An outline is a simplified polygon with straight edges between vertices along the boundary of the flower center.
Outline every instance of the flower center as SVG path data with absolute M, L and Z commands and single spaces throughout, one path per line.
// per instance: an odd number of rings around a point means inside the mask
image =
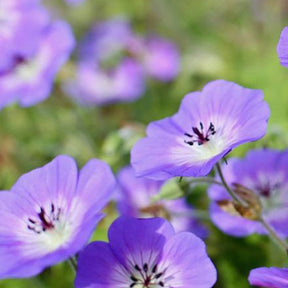
M 11 66 L 5 70 L 0 71 L 0 76 L 4 76 L 8 74 L 13 72 L 14 70 L 15 69 L 22 64 L 24 64 L 28 61 L 24 57 L 20 55 L 17 55 L 13 57 L 13 60 Z
M 195 145 L 194 144 L 194 143 L 198 143 L 198 145 L 202 145 L 210 140 L 210 137 L 216 133 L 215 128 L 215 127 L 211 121 L 210 124 L 208 128 L 205 133 L 203 122 L 202 124 L 202 122 L 199 123 L 200 129 L 196 126 L 193 126 L 192 129 L 193 133 L 184 133 L 185 136 L 188 137 L 188 140 L 186 139 L 183 141 L 187 144 L 191 146 Z
M 130 288 L 156 288 L 165 287 L 163 276 L 165 271 L 161 272 L 158 271 L 158 268 L 156 263 L 152 268 L 147 265 L 149 264 L 145 263 L 142 267 L 142 269 L 137 263 L 134 267 L 134 272 L 130 277 L 131 281 L 132 281 L 129 287 Z
M 279 190 L 281 185 L 282 184 L 278 183 L 272 184 L 268 182 L 264 185 L 260 185 L 256 186 L 256 189 L 260 195 L 260 196 L 265 197 L 267 198 L 271 196 L 271 193 Z
M 51 230 L 55 228 L 56 221 L 57 222 L 59 222 L 61 214 L 61 208 L 56 208 L 54 204 L 53 203 L 50 205 L 50 209 L 47 213 L 43 207 L 40 207 L 40 212 L 36 214 L 39 217 L 29 217 L 28 220 L 27 228 L 32 231 L 38 234 L 40 234 L 48 230 Z

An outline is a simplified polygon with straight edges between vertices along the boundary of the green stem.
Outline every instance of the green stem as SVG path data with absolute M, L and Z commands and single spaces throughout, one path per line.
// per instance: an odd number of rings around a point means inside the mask
M 246 207 L 247 207 L 247 203 L 234 192 L 230 187 L 226 181 L 222 172 L 222 171 L 221 167 L 219 163 L 216 163 L 216 169 L 220 177 L 221 181 L 223 185 L 234 201 L 241 205 L 241 206 Z
M 288 243 L 284 240 L 279 237 L 271 226 L 265 221 L 263 217 L 259 220 L 261 222 L 269 234 L 270 238 L 287 253 L 288 253 Z
M 72 270 L 76 273 L 77 271 L 77 262 L 75 257 L 71 257 L 68 259 L 68 263 L 69 263 Z
M 189 184 L 197 183 L 210 184 L 214 184 L 218 185 L 223 186 L 223 183 L 218 181 L 211 177 L 196 177 L 198 178 L 193 178 L 188 180 Z

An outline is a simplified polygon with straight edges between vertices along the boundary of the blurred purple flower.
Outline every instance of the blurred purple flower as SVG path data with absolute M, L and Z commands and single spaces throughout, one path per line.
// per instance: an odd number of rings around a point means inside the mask
M 16 55 L 13 64 L 10 68 L 0 72 L 0 90 L 1 94 L 0 99 L 0 108 L 13 102 L 19 102 L 21 106 L 28 106 L 33 105 L 47 98 L 51 91 L 55 75 L 63 63 L 67 60 L 74 45 L 74 39 L 70 28 L 67 23 L 60 21 L 50 24 L 42 33 L 38 49 L 33 56 L 27 58 Z
M 277 51 L 280 62 L 281 65 L 287 68 L 288 68 L 288 27 L 285 27 L 282 31 L 280 37 L 277 47 Z
M 65 84 L 64 89 L 70 96 L 83 105 L 91 105 L 96 104 L 100 105 L 118 102 L 128 102 L 136 99 L 144 92 L 143 72 L 140 66 L 133 60 L 125 57 L 117 67 L 109 70 L 105 70 L 95 65 L 83 62 L 79 63 L 76 78 L 72 81 Z
M 71 96 L 83 105 L 98 105 L 109 104 L 115 102 L 128 102 L 139 98 L 145 92 L 145 83 L 148 75 L 163 81 L 168 81 L 172 79 L 177 75 L 179 68 L 179 56 L 176 47 L 170 42 L 161 38 L 152 37 L 147 39 L 138 37 L 132 30 L 128 22 L 122 19 L 118 18 L 100 23 L 91 29 L 82 42 L 80 47 L 78 65 L 75 79 L 65 84 L 63 89 Z
M 178 75 L 180 67 L 180 56 L 175 44 L 165 39 L 154 36 L 146 39 L 142 39 L 143 43 L 139 44 L 140 48 L 138 52 L 141 61 L 147 74 L 151 77 L 159 80 L 164 82 L 172 80 Z
M 114 19 L 114 20 L 103 22 L 93 28 L 84 39 L 81 47 L 76 78 L 64 85 L 64 90 L 73 98 L 77 100 L 80 104 L 87 105 L 100 105 L 118 102 L 128 102 L 136 99 L 143 95 L 145 78 L 143 69 L 139 63 L 129 55 L 128 50 L 132 35 L 131 29 L 128 23 L 122 19 Z
M 100 288 L 145 287 L 149 288 L 156 287 L 182 287 L 207 288 L 212 287 L 216 280 L 216 271 L 214 266 L 208 257 L 205 250 L 205 244 L 197 237 L 191 233 L 185 232 L 175 234 L 174 230 L 168 222 L 161 218 L 143 219 L 139 219 L 124 217 L 119 217 L 111 226 L 108 233 L 110 243 L 100 242 L 94 242 L 90 244 L 80 254 L 78 262 L 78 269 L 75 282 L 75 288 L 89 288 L 87 287 Z
M 66 0 L 67 3 L 71 5 L 78 5 L 84 2 L 86 0 Z
M 217 80 L 207 84 L 204 88 L 202 92 L 194 92 L 185 96 L 178 111 L 174 116 L 150 123 L 147 129 L 147 137 L 138 141 L 131 151 L 131 162 L 137 176 L 144 176 L 157 180 L 161 180 L 177 176 L 194 177 L 207 175 L 215 164 L 234 148 L 243 143 L 254 141 L 264 136 L 270 112 L 267 103 L 263 101 L 263 94 L 261 90 L 254 90 L 242 87 L 234 83 L 222 80 Z
M 253 191 L 259 198 L 262 208 L 262 216 L 275 230 L 281 236 L 288 236 L 288 172 L 287 168 L 288 156 L 288 151 L 280 151 L 265 149 L 250 151 L 244 159 L 240 159 L 234 158 L 229 160 L 227 165 L 223 165 L 223 172 L 225 179 L 234 190 L 235 184 L 239 184 Z M 210 208 L 210 213 L 212 220 L 216 226 L 226 233 L 235 236 L 245 236 L 252 233 L 267 234 L 266 230 L 260 222 L 247 219 L 236 214 L 232 215 L 226 212 L 218 206 L 217 202 L 231 199 L 227 192 L 222 186 L 217 185 L 213 185 L 208 189 L 209 196 L 213 201 Z
M 0 22 L 1 20 L 0 31 L 1 52 L 0 57 L 0 73 L 10 68 L 14 65 L 18 58 L 28 58 L 32 56 L 38 48 L 40 42 L 39 38 L 49 22 L 49 16 L 46 10 L 39 5 L 38 1 L 34 0 L 9 0 L 9 1 L 0 1 Z
M 288 286 L 288 269 L 286 268 L 281 268 L 271 267 L 269 268 L 263 267 L 254 269 L 250 272 L 249 279 L 249 283 L 252 285 L 263 287 L 276 288 L 287 288 Z
M 0 196 L 0 233 L 1 237 L 0 244 L 0 278 L 9 278 L 30 277 L 39 273 L 46 267 L 71 257 L 76 253 L 87 243 L 96 225 L 103 215 L 100 211 L 109 200 L 115 185 L 115 180 L 108 165 L 101 161 L 95 159 L 88 162 L 78 174 L 75 161 L 71 157 L 65 156 L 58 156 L 51 162 L 43 167 L 34 170 L 20 177 L 10 191 L 1 191 Z
M 80 48 L 80 62 L 85 60 L 89 63 L 91 63 L 91 60 L 99 62 L 107 60 L 116 60 L 124 54 L 128 52 L 130 45 L 130 43 L 135 37 L 131 29 L 129 22 L 121 18 L 117 18 L 102 22 L 92 27 L 91 31 L 87 33 L 82 42 Z M 117 64 L 116 62 L 111 64 Z
M 173 200 L 164 200 L 152 201 L 153 196 L 155 196 L 160 192 L 161 186 L 165 183 L 162 181 L 156 181 L 145 178 L 136 178 L 133 169 L 130 167 L 126 167 L 121 169 L 117 177 L 119 185 L 119 189 L 117 191 L 117 198 L 116 196 L 117 207 L 120 214 L 133 217 L 161 217 L 168 218 L 171 223 L 177 232 L 186 231 L 192 232 L 202 238 L 206 238 L 208 230 L 198 222 L 193 215 L 193 208 L 185 202 L 185 200 L 181 198 Z

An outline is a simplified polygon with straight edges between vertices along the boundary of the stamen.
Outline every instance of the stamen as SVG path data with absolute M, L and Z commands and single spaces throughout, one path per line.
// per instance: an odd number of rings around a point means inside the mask
M 193 146 L 195 142 L 196 143 L 200 146 L 204 144 L 209 141 L 210 141 L 210 136 L 214 135 L 216 134 L 215 127 L 212 122 L 210 122 L 209 127 L 206 133 L 204 133 L 204 126 L 202 122 L 199 122 L 200 130 L 198 127 L 194 126 L 193 125 L 192 130 L 194 134 L 192 134 L 185 132 L 184 135 L 185 136 L 191 139 L 187 140 L 184 140 L 185 143 L 191 146 Z
M 130 280 L 131 278 L 132 282 L 128 288 L 132 288 L 139 285 L 140 287 L 147 288 L 151 288 L 157 286 L 157 285 L 163 287 L 165 286 L 162 276 L 164 275 L 165 271 L 157 273 L 158 267 L 156 263 L 150 271 L 149 267 L 148 263 L 143 263 L 142 270 L 138 264 L 134 265 L 134 269 L 138 272 L 130 275 Z
M 61 212 L 61 208 L 56 209 L 54 204 L 52 203 L 51 202 L 50 211 L 47 215 L 47 213 L 43 207 L 40 207 L 40 211 L 41 212 L 37 213 L 38 219 L 33 217 L 34 218 L 30 217 L 28 219 L 27 228 L 32 231 L 33 231 L 38 234 L 39 234 L 48 230 L 56 228 L 55 227 L 55 222 L 57 222 L 60 220 Z

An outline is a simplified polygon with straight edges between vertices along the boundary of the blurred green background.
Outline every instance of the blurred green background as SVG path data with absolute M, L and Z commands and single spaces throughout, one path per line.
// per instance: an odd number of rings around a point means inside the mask
M 0 190 L 9 189 L 21 174 L 45 164 L 59 154 L 68 154 L 74 157 L 81 167 L 88 159 L 95 157 L 105 160 L 110 164 L 115 172 L 121 167 L 129 162 L 129 151 L 134 142 L 143 135 L 145 125 L 151 121 L 168 116 L 176 112 L 182 98 L 187 92 L 201 89 L 206 82 L 216 79 L 227 79 L 249 88 L 262 89 L 271 109 L 271 115 L 267 136 L 260 141 L 237 148 L 231 155 L 243 156 L 250 147 L 265 146 L 282 149 L 288 146 L 288 70 L 279 65 L 276 48 L 281 30 L 288 22 L 288 1 L 262 0 L 207 0 L 203 1 L 181 0 L 89 0 L 76 7 L 69 6 L 60 0 L 48 0 L 43 2 L 56 17 L 66 19 L 72 26 L 78 40 L 88 31 L 92 24 L 119 15 L 127 17 L 139 33 L 157 33 L 176 42 L 181 52 L 182 57 L 181 72 L 177 79 L 167 85 L 149 79 L 145 95 L 134 103 L 84 108 L 73 103 L 61 90 L 61 82 L 69 76 L 73 65 L 73 59 L 60 71 L 52 94 L 48 100 L 36 106 L 26 109 L 13 105 L 0 111 Z M 218 271 L 218 280 L 215 287 L 224 288 L 243 288 L 250 287 L 247 281 L 249 271 L 253 268 L 263 266 L 287 265 L 287 260 L 268 238 L 255 235 L 247 238 L 233 238 L 220 233 L 205 216 L 203 220 L 210 229 L 210 235 L 206 241 L 208 251 Z M 0 281 L 0 288 L 14 288 L 73 287 L 73 273 L 67 262 L 48 269 L 34 279 L 10 280 Z M 116 216 L 112 206 L 107 209 L 108 215 L 98 228 L 92 239 L 106 239 L 106 229 Z M 207 209 L 207 200 L 202 186 L 191 194 L 188 200 L 201 209 Z

